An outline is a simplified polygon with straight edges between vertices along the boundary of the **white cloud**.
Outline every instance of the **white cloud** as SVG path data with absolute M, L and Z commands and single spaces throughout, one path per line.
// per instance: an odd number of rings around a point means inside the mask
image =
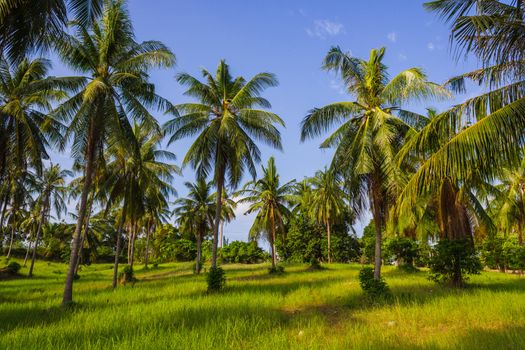
M 427 45 L 427 49 L 431 51 L 433 51 L 435 49 L 435 45 L 431 42 L 430 41 Z
M 403 53 L 399 53 L 398 55 L 398 59 L 401 61 L 406 61 L 408 57 L 404 54 Z
M 389 41 L 395 43 L 397 40 L 397 33 L 395 32 L 391 32 L 387 34 L 387 37 Z
M 343 24 L 338 22 L 332 21 L 325 19 L 320 20 L 315 20 L 313 24 L 313 28 L 307 28 L 306 31 L 309 36 L 323 39 L 329 36 L 336 36 L 345 32 Z

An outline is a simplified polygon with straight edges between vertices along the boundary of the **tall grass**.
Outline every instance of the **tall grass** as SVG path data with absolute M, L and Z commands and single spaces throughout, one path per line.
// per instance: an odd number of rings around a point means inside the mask
M 191 273 L 191 264 L 169 264 L 150 271 L 137 271 L 138 282 L 133 286 L 119 287 L 115 292 L 110 288 L 112 270 L 109 264 L 84 267 L 75 286 L 75 306 L 70 309 L 59 308 L 66 268 L 64 264 L 37 262 L 34 279 L 20 279 L 0 282 L 0 349 L 305 349 L 525 349 L 525 279 L 515 276 L 489 272 L 473 277 L 467 289 L 453 290 L 437 286 L 427 280 L 424 272 L 408 274 L 389 268 L 385 268 L 385 277 L 395 297 L 388 304 L 372 305 L 365 302 L 357 280 L 359 265 L 330 265 L 328 270 L 308 271 L 306 266 L 288 266 L 284 275 L 268 275 L 266 265 L 227 265 L 227 289 L 221 294 L 206 294 L 205 276 L 196 276 Z

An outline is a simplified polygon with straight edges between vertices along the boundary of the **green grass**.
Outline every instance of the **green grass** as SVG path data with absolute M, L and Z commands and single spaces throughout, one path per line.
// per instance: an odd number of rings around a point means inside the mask
M 395 298 L 387 304 L 372 306 L 365 302 L 357 280 L 359 265 L 330 265 L 329 270 L 307 271 L 305 266 L 288 266 L 284 275 L 268 275 L 266 265 L 227 265 L 227 288 L 223 293 L 207 295 L 205 276 L 195 276 L 190 273 L 191 264 L 163 264 L 157 270 L 138 271 L 139 282 L 133 286 L 119 287 L 117 291 L 110 290 L 112 269 L 109 264 L 94 265 L 83 269 L 74 289 L 75 307 L 65 310 L 59 307 L 66 268 L 64 264 L 40 262 L 35 266 L 35 279 L 20 279 L 0 282 L 0 349 L 307 349 L 525 349 L 525 278 L 493 272 L 487 272 L 471 278 L 469 287 L 463 290 L 453 290 L 437 286 L 427 280 L 425 272 L 406 274 L 387 267 L 384 274 Z M 20 272 L 27 273 L 27 267 Z

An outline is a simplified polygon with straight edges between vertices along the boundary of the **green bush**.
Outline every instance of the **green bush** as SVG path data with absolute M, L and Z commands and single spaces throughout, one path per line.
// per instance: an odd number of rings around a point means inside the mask
M 220 267 L 211 267 L 207 275 L 208 292 L 217 292 L 222 290 L 225 286 L 226 282 L 225 271 Z
M 120 270 L 118 277 L 119 281 L 121 284 L 134 283 L 136 282 L 136 277 L 135 279 L 133 268 L 129 265 L 125 265 L 122 270 L 121 272 Z
M 13 275 L 17 275 L 21 268 L 21 266 L 19 263 L 15 262 L 12 262 L 7 265 L 7 272 Z
M 220 249 L 219 256 L 223 263 L 238 263 L 249 264 L 260 263 L 268 259 L 268 255 L 263 249 L 259 247 L 255 241 L 248 242 L 238 241 L 234 241 Z
M 468 274 L 479 274 L 482 269 L 481 261 L 477 255 L 471 240 L 467 239 L 455 240 L 449 240 L 443 239 L 438 242 L 434 248 L 434 253 L 430 262 L 431 273 L 429 278 L 436 282 L 450 285 L 455 287 L 459 287 L 463 286 Z
M 374 279 L 374 269 L 370 267 L 365 267 L 360 270 L 359 275 L 359 279 L 360 285 L 366 296 L 373 300 L 376 300 L 384 298 L 390 295 L 390 292 L 387 284 L 382 277 L 378 280 Z
M 276 265 L 275 267 L 270 267 L 268 270 L 270 275 L 271 274 L 283 274 L 285 269 L 284 270 L 284 266 L 280 265 Z
M 413 271 L 414 262 L 417 258 L 419 254 L 419 249 L 418 245 L 416 241 L 410 238 L 404 237 L 394 237 L 386 240 L 384 246 L 384 256 L 387 260 L 391 260 L 395 261 L 399 263 L 398 267 L 402 267 L 407 264 L 407 271 Z
M 318 259 L 314 258 L 313 257 L 310 261 L 310 265 L 309 269 L 314 270 L 321 270 L 322 268 L 322 267 Z

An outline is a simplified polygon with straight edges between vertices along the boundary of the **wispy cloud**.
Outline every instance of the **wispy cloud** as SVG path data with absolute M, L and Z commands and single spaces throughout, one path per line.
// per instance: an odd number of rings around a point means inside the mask
M 314 20 L 312 29 L 307 27 L 306 32 L 309 36 L 324 39 L 329 36 L 336 36 L 345 32 L 344 26 L 342 23 L 329 20 L 325 19 Z
M 397 40 L 397 33 L 395 32 L 391 32 L 387 34 L 387 39 L 391 42 L 395 43 Z
M 333 79 L 330 82 L 330 88 L 336 91 L 337 91 L 338 94 L 343 95 L 345 94 L 345 92 L 343 88 L 343 85 L 337 81 Z
M 402 53 L 399 53 L 398 55 L 398 59 L 401 61 L 406 61 L 408 57 L 406 57 L 408 56 Z
M 429 42 L 428 44 L 427 42 L 427 48 L 429 51 L 433 51 L 435 50 L 435 46 L 433 42 Z

